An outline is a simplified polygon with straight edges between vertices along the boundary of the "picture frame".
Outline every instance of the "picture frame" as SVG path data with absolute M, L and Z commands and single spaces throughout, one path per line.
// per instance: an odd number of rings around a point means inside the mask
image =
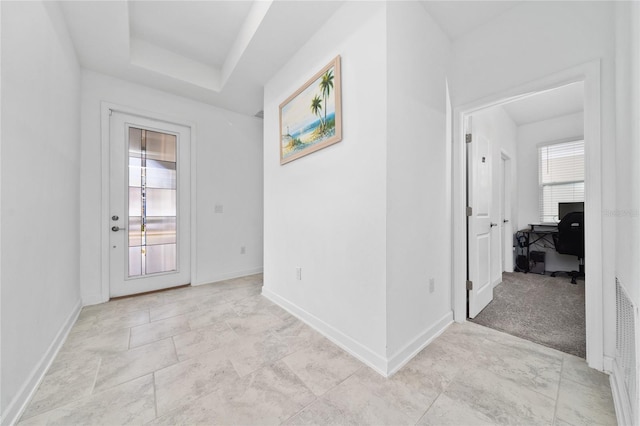
M 283 102 L 279 105 L 279 125 L 280 160 L 281 166 L 285 164 L 334 144 L 342 140 L 341 91 L 341 57 L 338 55 Z

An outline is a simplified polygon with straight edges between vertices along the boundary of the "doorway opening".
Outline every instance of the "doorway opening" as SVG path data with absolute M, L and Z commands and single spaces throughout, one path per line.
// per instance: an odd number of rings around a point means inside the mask
M 584 358 L 586 354 L 584 279 L 579 283 L 574 279 L 582 269 L 584 254 L 584 221 L 577 218 L 584 213 L 584 84 L 577 82 L 472 112 L 467 123 L 467 177 L 467 197 L 471 210 L 468 219 L 469 268 L 468 317 L 473 322 Z M 564 217 L 573 222 L 567 234 Z M 507 271 L 504 265 L 517 263 L 515 270 Z M 564 272 L 575 271 L 570 279 L 561 276 Z M 562 211 L 565 206 L 572 206 L 576 212 Z M 511 162 L 517 163 L 512 175 Z M 477 158 L 476 152 L 482 152 L 482 158 Z M 515 229 L 510 228 L 512 217 Z
M 603 355 L 602 280 L 601 166 L 599 66 L 595 61 L 479 101 L 453 109 L 453 193 L 454 319 L 461 322 L 479 315 L 492 298 L 494 289 L 502 283 L 507 284 L 506 275 L 519 276 L 529 279 L 544 277 L 550 279 L 549 273 L 555 270 L 579 269 L 578 256 L 560 255 L 555 248 L 554 230 L 549 233 L 547 245 L 536 251 L 545 254 L 544 268 L 545 275 L 518 272 L 516 233 L 531 224 L 540 225 L 542 207 L 561 201 L 550 196 L 567 187 L 543 188 L 539 176 L 539 146 L 570 142 L 581 139 L 584 145 L 582 159 L 584 166 L 582 189 L 583 195 L 584 262 L 587 273 L 585 279 L 574 286 L 570 277 L 558 275 L 557 279 L 571 287 L 585 289 L 582 298 L 584 341 L 582 354 L 592 368 L 603 370 Z M 538 125 L 538 140 L 533 144 L 534 123 L 514 123 L 511 130 L 511 145 L 501 146 L 491 142 L 496 139 L 509 140 L 509 132 L 490 134 L 491 126 L 497 127 L 496 111 L 516 122 L 520 120 L 517 101 L 523 104 L 527 102 L 533 103 L 536 96 L 553 97 L 553 93 L 580 88 L 578 97 L 583 109 L 554 117 L 545 118 L 551 125 Z M 558 136 L 565 116 L 573 116 L 573 122 L 579 123 L 580 135 Z M 483 155 L 474 154 L 474 139 L 479 140 L 489 140 L 486 152 L 491 153 L 491 158 L 482 163 Z M 485 213 L 473 204 L 474 196 L 491 200 Z M 467 164 L 474 161 L 476 165 L 494 163 L 488 171 L 480 173 L 472 168 L 467 169 Z M 478 190 L 487 184 L 475 182 L 482 175 L 491 181 L 491 195 Z M 519 140 L 529 135 L 529 152 L 524 152 Z M 570 260 L 576 264 L 566 269 L 558 262 Z M 552 182 L 553 184 L 573 184 L 573 191 L 577 192 L 577 182 Z M 523 180 L 524 175 L 535 176 L 528 183 Z M 529 287 L 542 291 L 542 287 L 530 283 Z M 495 117 L 486 117 L 492 107 Z M 465 129 L 466 122 L 471 122 L 471 129 Z M 541 203 L 543 196 L 552 201 Z M 505 192 L 510 187 L 511 200 Z M 488 250 L 479 250 L 480 243 Z M 551 110 L 545 107 L 539 113 Z M 484 213 L 486 217 L 473 217 Z M 474 249 L 481 256 L 474 256 Z M 515 272 L 510 271 L 510 262 Z M 477 118 L 485 114 L 484 120 Z M 475 148 L 478 153 L 484 149 Z

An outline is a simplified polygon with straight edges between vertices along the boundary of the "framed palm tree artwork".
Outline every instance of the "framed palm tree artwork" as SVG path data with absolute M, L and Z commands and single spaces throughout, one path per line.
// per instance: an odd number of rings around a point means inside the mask
M 280 160 L 282 165 L 336 143 L 342 140 L 341 96 L 340 57 L 337 56 L 280 105 Z

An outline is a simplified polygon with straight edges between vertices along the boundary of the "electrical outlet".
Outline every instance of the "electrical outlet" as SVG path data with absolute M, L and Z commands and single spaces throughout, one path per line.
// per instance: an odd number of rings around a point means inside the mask
M 302 281 L 302 268 L 300 267 L 296 267 L 296 279 L 300 281 L 301 279 Z
M 435 282 L 434 278 L 430 278 L 429 281 L 429 292 L 432 293 L 435 291 Z
M 246 253 L 246 249 L 245 246 L 241 246 L 240 250 L 240 254 L 244 254 Z
M 214 209 L 214 213 L 219 214 L 225 213 L 224 212 L 224 206 L 221 204 L 215 204 Z

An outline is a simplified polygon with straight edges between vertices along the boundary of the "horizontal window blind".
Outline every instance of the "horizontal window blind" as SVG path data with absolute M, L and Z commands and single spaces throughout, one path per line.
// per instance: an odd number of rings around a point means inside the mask
M 558 202 L 584 202 L 584 141 L 572 141 L 562 143 L 540 146 L 538 150 L 540 197 L 539 198 L 540 218 L 541 222 L 559 222 L 558 211 Z

